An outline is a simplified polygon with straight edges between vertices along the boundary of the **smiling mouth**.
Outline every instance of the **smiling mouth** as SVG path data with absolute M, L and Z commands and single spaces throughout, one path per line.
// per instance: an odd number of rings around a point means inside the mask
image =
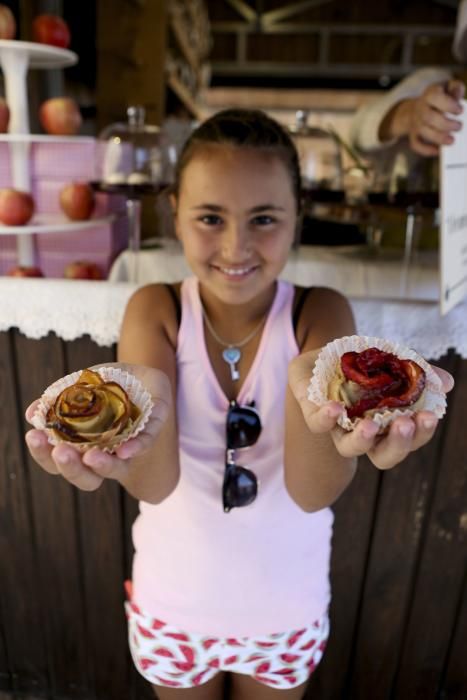
M 211 265 L 214 269 L 220 271 L 225 275 L 231 277 L 238 277 L 238 278 L 246 276 L 259 267 L 258 265 L 254 265 L 238 267 L 223 266 L 217 265 Z

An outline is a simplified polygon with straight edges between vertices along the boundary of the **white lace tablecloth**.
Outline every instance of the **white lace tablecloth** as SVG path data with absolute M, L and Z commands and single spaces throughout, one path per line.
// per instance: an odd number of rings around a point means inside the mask
M 139 284 L 65 280 L 14 278 L 0 277 L 0 332 L 15 327 L 29 338 L 42 338 L 52 331 L 65 340 L 72 340 L 88 333 L 96 343 L 103 346 L 111 345 L 117 341 L 126 303 Z M 410 346 L 429 359 L 439 358 L 450 348 L 454 348 L 459 355 L 467 359 L 467 300 L 453 309 L 446 317 L 440 317 L 437 303 L 414 301 L 397 301 L 350 298 L 360 334 L 389 338 Z

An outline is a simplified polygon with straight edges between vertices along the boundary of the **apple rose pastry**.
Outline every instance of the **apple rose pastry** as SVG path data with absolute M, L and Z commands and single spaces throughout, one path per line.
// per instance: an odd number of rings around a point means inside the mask
M 345 413 L 339 417 L 339 424 L 349 431 L 364 417 L 370 417 L 379 424 L 382 433 L 398 415 L 411 414 L 423 409 L 432 411 L 440 418 L 445 412 L 446 400 L 439 377 L 425 360 L 412 350 L 382 339 L 359 336 L 350 336 L 333 341 L 325 346 L 318 357 L 309 389 L 309 399 L 319 405 L 329 400 L 339 401 L 345 406 Z
M 115 367 L 103 367 L 96 371 L 86 369 L 80 372 L 76 372 L 56 382 L 44 392 L 33 420 L 35 427 L 47 430 L 51 444 L 65 441 L 73 444 L 82 450 L 97 446 L 110 452 L 114 451 L 118 445 L 137 434 L 144 427 L 152 407 L 152 402 L 150 396 L 134 376 Z

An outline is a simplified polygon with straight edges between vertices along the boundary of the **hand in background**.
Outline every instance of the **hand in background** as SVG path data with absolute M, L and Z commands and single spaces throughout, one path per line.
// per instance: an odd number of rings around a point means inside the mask
M 72 484 L 83 490 L 90 491 L 97 489 L 105 478 L 124 481 L 128 473 L 132 459 L 144 454 L 152 447 L 167 418 L 172 400 L 170 382 L 164 373 L 152 368 L 121 363 L 108 363 L 136 376 L 150 393 L 154 403 L 149 420 L 140 434 L 119 446 L 114 454 L 109 454 L 96 447 L 83 454 L 69 443 L 61 443 L 55 446 L 48 443 L 46 431 L 34 429 L 27 431 L 25 438 L 31 457 L 49 474 L 60 474 Z M 39 400 L 35 400 L 26 410 L 26 420 L 30 423 Z
M 465 88 L 464 84 L 455 78 L 446 83 L 439 83 L 431 85 L 417 98 L 409 98 L 400 102 L 391 109 L 382 121 L 379 132 L 380 140 L 385 141 L 406 136 L 413 151 L 423 156 L 437 156 L 439 152 L 439 146 L 453 144 L 455 133 L 461 129 L 461 122 L 452 117 L 462 113 L 462 106 L 460 102 L 464 96 Z
M 289 364 L 289 385 L 302 410 L 305 421 L 310 431 L 315 434 L 330 433 L 337 451 L 344 457 L 352 458 L 366 454 L 376 467 L 383 470 L 392 468 L 402 461 L 408 454 L 424 445 L 432 438 L 439 420 L 431 411 L 420 411 L 409 417 L 405 416 L 399 417 L 392 423 L 388 432 L 382 436 L 377 436 L 378 426 L 372 419 L 366 418 L 359 422 L 354 431 L 345 431 L 336 422 L 343 409 L 339 402 L 330 401 L 322 406 L 318 406 L 308 400 L 308 387 L 319 349 L 298 356 Z M 432 366 L 440 378 L 445 392 L 450 391 L 454 384 L 452 376 L 446 370 Z

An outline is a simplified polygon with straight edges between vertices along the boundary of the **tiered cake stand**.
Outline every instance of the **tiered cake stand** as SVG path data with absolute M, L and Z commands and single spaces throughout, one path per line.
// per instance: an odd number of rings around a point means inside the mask
M 76 141 L 90 141 L 89 137 L 36 135 L 30 134 L 27 86 L 27 73 L 29 68 L 48 69 L 64 68 L 75 64 L 78 60 L 77 54 L 69 50 L 43 44 L 11 40 L 0 40 L 0 66 L 4 75 L 6 99 L 10 111 L 9 134 L 0 134 L 0 142 L 8 142 L 10 147 L 12 182 L 12 188 L 28 192 L 32 192 L 32 183 L 30 165 L 30 148 L 32 143 L 43 141 L 50 143 Z M 111 220 L 111 216 L 72 222 L 64 217 L 37 215 L 25 226 L 8 226 L 0 225 L 0 235 L 17 234 L 17 252 L 18 264 L 24 266 L 34 265 L 34 234 L 71 231 L 93 227 Z

